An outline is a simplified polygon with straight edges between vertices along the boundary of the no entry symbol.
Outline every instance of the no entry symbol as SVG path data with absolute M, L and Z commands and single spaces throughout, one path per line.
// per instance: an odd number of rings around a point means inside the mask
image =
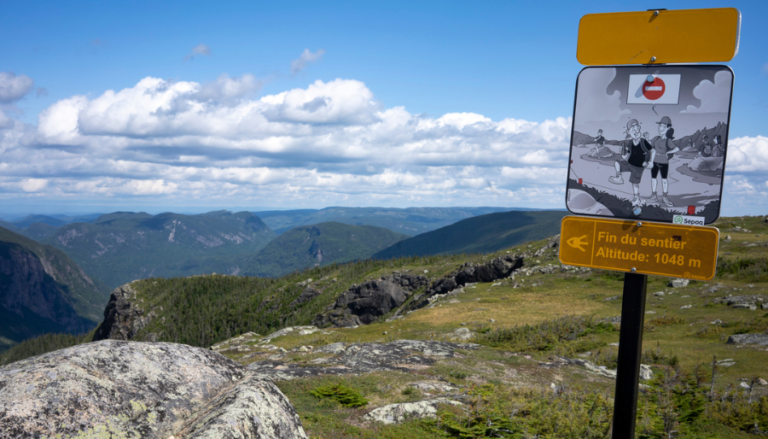
M 663 80 L 656 76 L 652 82 L 645 82 L 642 88 L 642 92 L 646 99 L 651 100 L 656 100 L 660 98 L 665 93 L 666 86 Z

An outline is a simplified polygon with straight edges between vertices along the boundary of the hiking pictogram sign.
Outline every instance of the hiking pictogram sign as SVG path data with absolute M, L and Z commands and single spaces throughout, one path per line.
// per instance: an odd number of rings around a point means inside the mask
M 673 66 L 611 66 L 587 67 L 578 75 L 572 127 L 566 206 L 573 214 L 624 219 L 648 220 L 671 223 L 677 214 L 703 218 L 703 224 L 710 224 L 719 217 L 723 185 L 723 174 L 727 152 L 733 72 L 727 66 L 709 65 L 677 65 Z

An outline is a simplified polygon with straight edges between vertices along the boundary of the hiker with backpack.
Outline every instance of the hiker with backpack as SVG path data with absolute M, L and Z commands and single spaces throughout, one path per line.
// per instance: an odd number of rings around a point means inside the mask
M 668 183 L 669 161 L 674 154 L 680 151 L 678 147 L 672 141 L 674 138 L 674 131 L 671 120 L 668 116 L 664 116 L 657 122 L 659 135 L 654 138 L 651 142 L 655 152 L 651 174 L 652 195 L 648 199 L 649 202 L 658 203 L 657 188 L 658 183 L 657 178 L 658 174 L 661 173 L 662 189 L 662 202 L 669 207 L 673 207 L 673 203 L 668 199 Z
M 645 203 L 640 197 L 640 193 L 639 186 L 645 169 L 651 167 L 654 162 L 656 151 L 647 140 L 643 138 L 641 131 L 640 123 L 635 119 L 631 119 L 627 124 L 627 131 L 630 137 L 626 140 L 622 146 L 621 155 L 622 160 L 614 163 L 617 175 L 609 177 L 609 181 L 615 184 L 623 184 L 624 180 L 622 176 L 622 172 L 630 172 L 629 179 L 633 189 L 634 197 L 632 204 L 634 206 L 640 206 Z

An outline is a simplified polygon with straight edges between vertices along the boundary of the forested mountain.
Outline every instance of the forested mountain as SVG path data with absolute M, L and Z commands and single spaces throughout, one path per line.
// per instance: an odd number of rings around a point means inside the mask
M 254 212 L 277 233 L 282 233 L 295 227 L 326 222 L 336 222 L 354 225 L 370 225 L 387 228 L 396 232 L 412 236 L 441 228 L 467 218 L 490 213 L 516 210 L 525 211 L 537 209 L 519 208 L 491 207 L 407 208 L 403 209 L 370 207 L 361 208 L 349 207 L 330 207 L 320 210 L 299 210 Z
M 0 322 L 0 351 L 33 336 L 53 332 L 79 334 L 90 331 L 102 318 L 103 310 L 108 298 L 109 288 L 95 279 L 88 277 L 63 251 L 44 245 L 0 227 Z
M 395 257 L 467 253 L 488 253 L 525 242 L 544 238 L 559 233 L 561 219 L 568 213 L 564 211 L 532 211 L 526 212 L 515 211 L 483 215 L 461 221 L 446 227 L 401 241 L 375 254 L 373 258 L 386 259 Z
M 369 258 L 372 254 L 401 240 L 407 238 L 407 235 L 397 233 L 385 228 L 370 226 L 358 226 L 333 222 L 328 222 L 307 226 L 297 227 L 286 232 L 276 238 L 255 256 L 244 261 L 243 272 L 249 275 L 275 277 L 306 268 Z
M 229 268 L 229 258 L 251 256 L 257 253 L 275 236 L 274 232 L 256 216 L 248 212 L 217 211 L 198 215 L 186 215 L 171 213 L 152 215 L 146 213 L 120 212 L 102 215 L 92 223 L 75 223 L 62 226 L 51 236 L 41 241 L 63 250 L 88 273 L 103 281 L 112 288 L 133 280 L 149 277 L 185 276 L 210 272 Z

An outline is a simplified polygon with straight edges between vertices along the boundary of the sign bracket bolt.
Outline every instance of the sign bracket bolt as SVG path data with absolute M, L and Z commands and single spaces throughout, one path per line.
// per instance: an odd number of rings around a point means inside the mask
M 631 270 L 631 272 L 635 273 L 637 270 L 635 267 L 632 267 Z
M 637 227 L 641 227 L 642 226 L 642 222 L 637 222 Z
M 657 58 L 654 56 L 653 55 L 650 59 L 650 63 L 651 61 L 652 63 L 656 61 Z

